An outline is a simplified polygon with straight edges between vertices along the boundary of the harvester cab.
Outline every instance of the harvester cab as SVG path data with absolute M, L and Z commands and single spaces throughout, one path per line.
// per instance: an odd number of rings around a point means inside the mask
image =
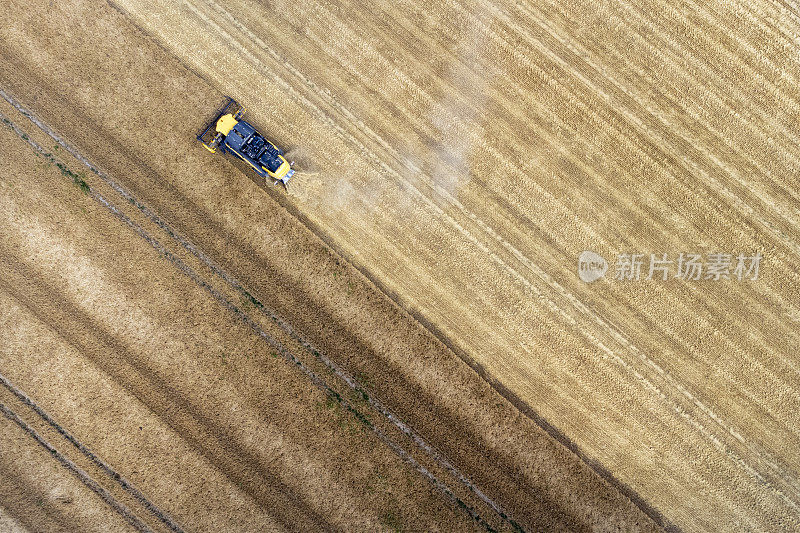
M 252 125 L 242 119 L 245 109 L 229 96 L 224 106 L 197 137 L 204 147 L 214 154 L 219 150 L 223 153 L 230 153 L 246 163 L 258 174 L 266 179 L 272 179 L 274 184 L 280 183 L 286 188 L 288 182 L 295 172 L 291 167 L 293 163 L 288 162 L 284 156 L 284 152 L 278 148 L 274 144 L 258 133 Z

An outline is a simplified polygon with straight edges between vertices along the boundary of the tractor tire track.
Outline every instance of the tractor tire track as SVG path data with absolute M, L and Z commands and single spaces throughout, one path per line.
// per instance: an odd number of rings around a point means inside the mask
M 118 501 L 104 488 L 95 481 L 83 470 L 56 449 L 15 413 L 4 404 L 0 402 L 0 412 L 9 420 L 18 426 L 32 438 L 63 466 L 87 487 L 96 494 L 113 510 L 122 516 L 133 528 L 142 533 L 152 533 L 151 529 L 135 515 L 123 504 Z
M 79 324 L 92 324 L 90 317 L 66 299 L 57 300 L 58 305 L 44 309 L 28 296 L 47 294 L 47 284 L 35 274 L 28 273 L 25 280 L 21 279 L 13 286 L 0 280 L 0 287 L 21 306 L 43 323 L 52 324 L 49 318 L 56 315 L 57 322 L 49 327 L 75 350 L 86 354 L 87 358 L 104 371 L 116 382 L 159 417 L 194 449 L 216 467 L 234 484 L 255 500 L 268 509 L 284 530 L 329 530 L 334 529 L 278 478 L 263 467 L 256 456 L 236 445 L 236 439 L 221 426 L 208 419 L 184 397 L 182 393 L 161 379 L 110 333 L 98 326 L 88 326 L 80 336 L 74 332 Z M 24 273 L 24 266 L 7 262 L 7 266 Z M 104 354 L 115 354 L 115 359 L 110 362 Z M 91 345 L 82 335 L 92 334 Z M 25 287 L 25 294 L 16 287 Z M 96 350 L 103 350 L 103 354 L 98 354 Z
M 171 398 L 172 402 L 183 407 L 183 412 L 192 413 L 191 420 L 199 421 L 199 425 L 212 428 L 206 433 L 223 448 L 222 443 L 227 443 L 231 440 L 220 435 L 220 428 L 216 428 L 184 400 L 180 394 L 143 365 L 137 363 L 134 356 L 125 357 L 126 363 L 139 376 L 139 380 L 129 381 L 116 369 L 109 370 L 109 375 L 157 413 L 178 433 L 182 435 L 202 454 L 214 464 L 225 464 L 230 461 L 221 460 L 219 455 L 215 455 L 192 430 L 182 431 L 187 428 L 164 414 L 169 409 L 166 405 L 161 408 L 148 391 L 161 391 L 160 398 Z M 271 480 L 273 485 L 286 500 L 294 504 L 292 511 L 301 510 L 309 520 L 305 526 L 323 530 L 331 529 L 323 517 L 319 516 L 278 479 L 257 466 L 259 461 L 244 451 L 240 451 L 251 470 L 260 471 L 263 477 L 258 483 L 230 474 L 231 470 L 238 471 L 242 469 L 222 469 L 223 473 L 257 500 L 274 510 L 275 495 L 265 496 L 264 491 L 259 488 L 264 479 Z M 102 195 L 89 187 L 88 192 L 92 198 L 129 227 L 181 271 L 223 304 L 241 314 L 239 310 L 212 287 L 196 275 L 194 271 L 158 241 L 151 236 Z M 1 89 L 0 95 L 15 107 L 35 125 L 50 136 L 84 164 L 86 160 L 33 115 Z M 41 313 L 23 294 L 2 279 L 0 285 L 35 316 L 39 317 Z M 108 353 L 126 353 L 127 349 L 105 331 L 96 330 L 98 342 L 109 346 Z M 55 327 L 60 336 L 81 352 L 86 352 L 85 346 L 67 328 Z M 59 307 L 59 311 L 70 310 L 61 321 L 82 316 L 83 312 L 64 300 Z M 284 529 L 291 530 L 297 526 L 297 517 L 291 520 L 287 518 L 293 514 L 289 509 L 284 509 L 282 519 Z M 48 152 L 26 134 L 23 138 L 35 151 L 44 154 Z M 278 349 L 284 349 L 265 332 L 263 337 Z M 135 385 L 140 381 L 152 384 L 150 389 Z M 26 281 L 36 284 L 35 275 L 31 274 Z M 95 174 L 100 172 L 88 163 L 87 167 Z M 37 284 L 43 292 L 44 280 Z M 91 323 L 87 316 L 80 323 Z M 101 367 L 108 368 L 102 361 L 97 361 Z M 23 266 L 16 266 L 15 270 L 22 271 Z M 46 317 L 40 316 L 42 322 L 47 323 Z M 18 133 L 22 131 L 10 124 Z
M 58 423 L 45 411 L 21 390 L 8 380 L 4 375 L 0 374 L 0 383 L 10 392 L 68 441 L 94 464 L 130 494 L 148 511 L 170 530 L 177 533 L 182 533 L 183 529 L 167 514 L 149 500 L 125 478 L 90 450 L 74 436 Z
M 206 291 L 225 308 L 248 326 L 268 344 L 303 372 L 315 386 L 357 418 L 363 421 L 363 416 L 353 404 L 333 390 L 326 382 L 276 339 L 269 334 L 228 298 L 200 277 L 195 271 L 98 192 L 89 189 L 90 195 L 116 217 L 127 225 L 178 269 Z M 350 376 L 306 340 L 301 337 L 282 319 L 273 311 L 258 301 L 256 306 L 263 315 L 277 324 L 295 340 L 326 364 L 335 375 L 360 395 L 368 396 L 368 404 L 379 414 L 412 440 L 418 448 L 431 457 L 441 467 L 452 475 L 510 526 L 521 529 L 519 525 L 495 502 L 485 494 L 439 452 L 432 447 L 418 434 L 390 411 L 372 395 L 367 395 L 365 390 Z M 238 294 L 246 295 L 250 294 L 242 285 L 215 264 L 195 246 L 178 234 L 150 209 L 145 206 L 105 173 L 92 164 L 79 152 L 1 88 L 0 95 L 45 133 L 165 232 L 181 246 L 198 258 L 215 274 L 233 287 Z M 488 530 L 493 530 L 477 511 L 460 500 L 448 486 L 422 465 L 410 454 L 373 423 L 365 422 L 371 430 L 399 456 L 456 505 Z M 144 497 L 122 478 L 115 478 L 138 499 Z M 28 137 L 27 142 L 41 154 L 48 153 L 37 143 Z M 22 131 L 11 122 L 10 126 L 22 136 Z M 111 468 L 100 461 L 97 465 L 104 469 Z M 0 383 L 7 386 L 3 378 L 0 374 Z M 94 463 L 97 458 L 92 455 L 88 456 Z M 8 119 L 0 113 L 0 119 Z
M 367 401 L 375 410 L 404 434 L 411 438 L 413 442 L 504 519 L 507 515 L 501 508 L 477 487 L 447 459 L 427 442 L 407 424 L 402 421 L 372 394 L 359 385 L 357 381 L 310 342 L 302 337 L 273 310 L 261 302 L 255 301 L 258 311 L 281 328 L 294 340 L 306 348 L 308 353 L 318 358 L 358 396 L 367 397 Z M 223 270 L 195 246 L 168 226 L 158 215 L 140 202 L 108 175 L 91 164 L 85 157 L 0 88 L 0 95 L 67 151 L 141 212 L 185 249 L 202 261 L 206 266 L 242 296 L 252 298 L 251 294 L 240 282 Z M 229 300 L 204 281 L 184 263 L 109 202 L 101 195 L 94 193 L 95 199 L 107 208 L 168 259 L 181 271 L 206 290 L 225 307 L 246 323 L 289 361 L 299 367 L 313 383 L 325 391 L 328 396 L 340 400 L 337 393 L 281 344 L 270 336 Z M 396 452 L 436 485 L 445 487 L 396 444 L 391 443 Z M 35 141 L 28 139 L 29 144 L 40 153 L 47 153 Z M 352 405 L 345 400 L 341 400 L 343 407 L 357 413 Z M 13 124 L 9 124 L 20 136 L 24 133 Z M 380 438 L 389 444 L 388 437 L 380 431 Z M 5 384 L 4 378 L 0 374 L 0 383 Z M 0 112 L 0 119 L 6 118 Z

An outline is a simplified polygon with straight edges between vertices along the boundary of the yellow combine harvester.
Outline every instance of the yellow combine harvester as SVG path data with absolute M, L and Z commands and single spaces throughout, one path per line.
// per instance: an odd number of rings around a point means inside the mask
M 218 149 L 223 153 L 231 153 L 252 167 L 255 172 L 266 179 L 272 179 L 274 184 L 281 183 L 285 187 L 294 173 L 283 152 L 256 131 L 252 125 L 242 119 L 245 109 L 234 100 L 228 96 L 226 103 L 222 109 L 197 138 L 208 150 L 215 154 Z

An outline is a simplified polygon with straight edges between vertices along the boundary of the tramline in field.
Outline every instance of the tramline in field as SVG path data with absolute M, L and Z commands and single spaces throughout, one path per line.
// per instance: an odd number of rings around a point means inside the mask
M 228 97 L 226 103 L 213 119 L 196 138 L 211 152 L 215 154 L 218 148 L 223 153 L 231 153 L 250 165 L 256 173 L 265 178 L 273 180 L 273 185 L 280 183 L 285 187 L 295 171 L 291 168 L 292 163 L 288 162 L 284 156 L 284 152 L 263 136 L 249 123 L 242 119 L 246 109 L 232 98 Z

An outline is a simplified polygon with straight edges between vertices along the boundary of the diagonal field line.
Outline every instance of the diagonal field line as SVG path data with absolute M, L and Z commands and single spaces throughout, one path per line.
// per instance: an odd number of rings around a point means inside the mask
M 130 494 L 144 507 L 172 531 L 178 533 L 183 533 L 183 529 L 166 513 L 153 504 L 136 488 L 109 465 L 97 456 L 75 437 L 59 424 L 45 411 L 21 390 L 0 373 L 0 383 L 22 402 L 29 407 L 60 434 L 65 438 L 105 473 L 117 482 L 124 490 Z
M 36 431 L 4 404 L 0 402 L 0 412 L 8 419 L 16 424 L 22 429 L 69 471 L 98 496 L 137 530 L 143 533 L 153 533 L 150 528 L 131 512 L 129 508 L 117 500 L 104 488 L 91 478 L 88 474 L 69 459 L 59 452 Z
M 164 257 L 206 291 L 223 306 L 240 319 L 272 347 L 297 366 L 308 376 L 312 383 L 368 427 L 402 459 L 425 477 L 446 496 L 488 530 L 492 530 L 491 526 L 472 508 L 455 495 L 451 489 L 395 442 L 382 430 L 367 420 L 351 403 L 336 392 L 318 375 L 287 349 L 280 342 L 265 331 L 251 318 L 225 296 L 197 275 L 195 271 L 98 192 L 89 187 L 88 192 L 92 197 L 133 230 Z M 325 363 L 332 372 L 362 397 L 367 396 L 368 403 L 381 415 L 408 437 L 437 464 L 451 474 L 472 493 L 490 508 L 504 521 L 515 528 L 521 530 L 521 526 L 508 515 L 499 504 L 491 499 L 437 450 L 375 398 L 370 395 L 348 374 L 309 342 L 301 337 L 273 311 L 257 301 L 257 308 L 315 356 Z M 195 246 L 168 226 L 161 218 L 140 202 L 109 176 L 95 166 L 76 149 L 65 141 L 6 92 L 0 88 L 0 95 L 35 125 L 144 214 L 161 229 L 241 294 L 251 295 L 238 281 L 220 268 Z M 41 154 L 46 152 L 40 145 L 28 137 L 25 141 Z M 22 131 L 10 121 L 6 123 L 21 136 Z M 7 120 L 0 112 L 0 119 Z

